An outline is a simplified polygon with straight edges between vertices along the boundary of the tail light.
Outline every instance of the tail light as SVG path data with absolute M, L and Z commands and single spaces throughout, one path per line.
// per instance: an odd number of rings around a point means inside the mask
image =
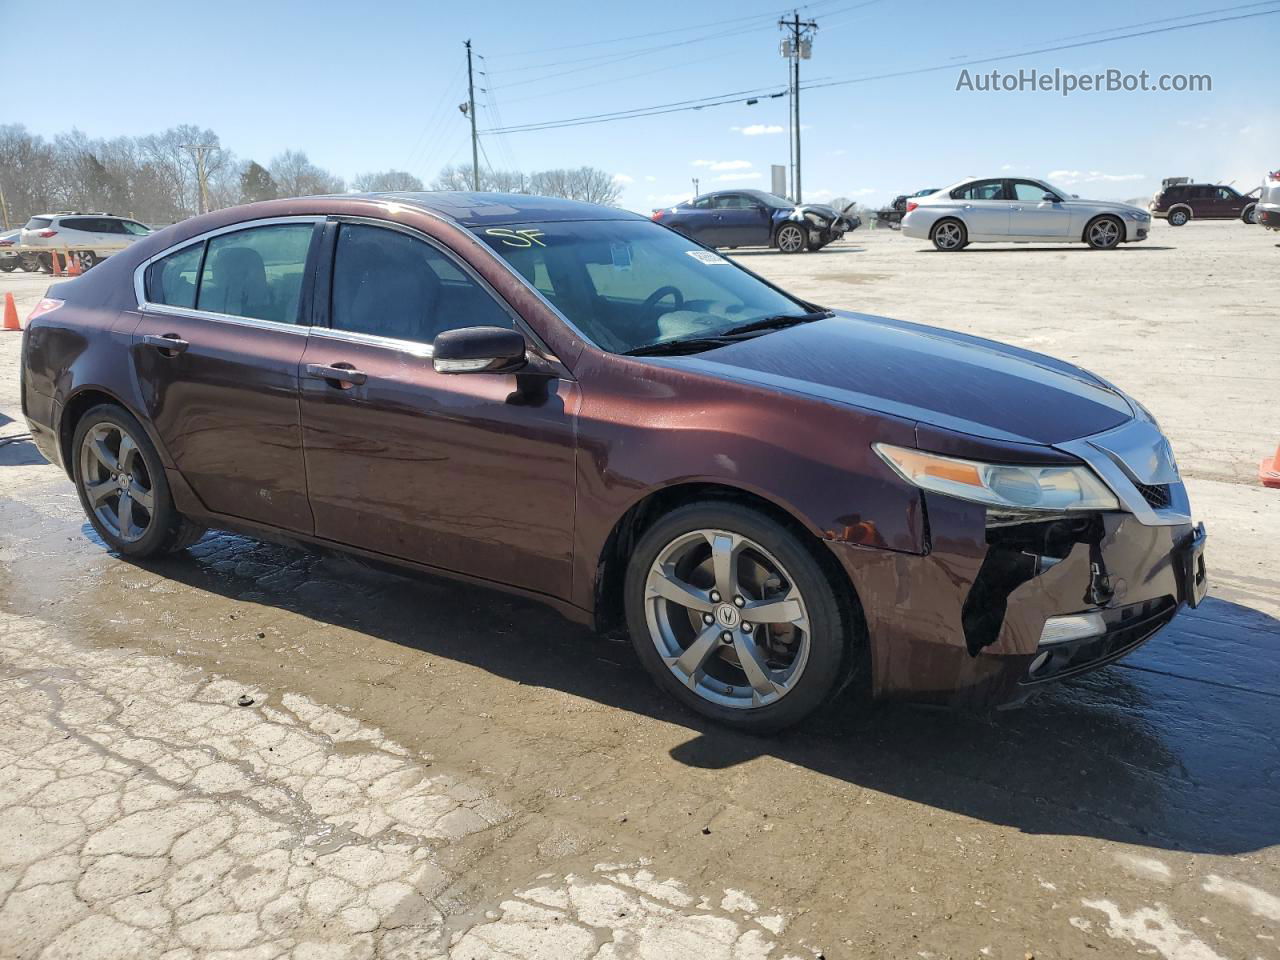
M 666 211 L 662 209 L 658 209 L 653 212 L 651 219 L 654 221 L 660 221 L 663 217 Z
M 918 208 L 919 204 L 913 201 L 908 201 L 905 212 L 909 213 L 913 211 Z
M 42 238 L 50 238 L 57 235 L 57 231 L 52 229 L 44 229 L 39 232 L 38 236 Z
M 66 302 L 64 300 L 46 297 L 41 299 L 36 305 L 30 314 L 27 320 L 28 324 L 33 320 L 40 316 L 50 313 L 59 308 Z

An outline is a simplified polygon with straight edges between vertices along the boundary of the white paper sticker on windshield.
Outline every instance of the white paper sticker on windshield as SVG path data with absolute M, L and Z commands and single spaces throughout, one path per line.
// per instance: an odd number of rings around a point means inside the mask
M 701 250 L 690 250 L 685 252 L 691 257 L 698 261 L 708 265 L 727 264 L 727 260 L 713 252 Z

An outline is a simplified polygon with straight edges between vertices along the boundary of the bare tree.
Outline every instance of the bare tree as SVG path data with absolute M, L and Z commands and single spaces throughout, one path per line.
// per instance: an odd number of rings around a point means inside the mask
M 341 178 L 311 163 L 305 152 L 289 150 L 273 158 L 270 165 L 270 173 L 277 185 L 281 196 L 288 197 L 340 193 L 345 191 L 345 183 Z
M 352 184 L 354 189 L 361 192 L 415 192 L 422 191 L 424 187 L 421 180 L 407 172 L 392 169 L 381 172 L 373 172 L 357 175 Z
M 530 179 L 530 191 L 535 193 L 606 205 L 616 205 L 623 188 L 609 172 L 596 168 L 584 166 L 576 169 L 554 169 L 533 174 Z
M 0 125 L 0 186 L 3 190 L 11 224 L 18 227 L 34 214 L 45 212 L 52 206 L 57 166 L 53 148 L 40 137 L 29 133 L 23 125 Z
M 505 170 L 481 169 L 480 190 L 487 192 L 527 192 L 528 179 L 522 172 Z M 470 164 L 444 167 L 431 185 L 431 190 L 468 191 L 473 190 L 472 168 Z

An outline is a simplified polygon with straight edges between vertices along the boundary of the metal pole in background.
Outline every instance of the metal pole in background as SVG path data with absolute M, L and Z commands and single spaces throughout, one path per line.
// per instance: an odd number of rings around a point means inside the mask
M 800 98 L 799 63 L 802 58 L 808 59 L 812 34 L 817 28 L 816 20 L 801 21 L 796 10 L 790 20 L 784 19 L 779 21 L 779 26 L 790 32 L 790 40 L 783 43 L 783 54 L 789 58 L 791 67 L 789 87 L 791 96 L 789 124 L 791 128 L 790 148 L 792 175 L 793 202 L 798 203 L 802 201 Z
M 466 40 L 465 45 L 467 57 L 468 91 L 468 114 L 470 119 L 473 161 L 473 189 L 478 192 L 480 188 L 480 174 L 478 162 L 478 140 L 476 122 L 476 113 L 474 91 L 472 54 L 471 40 Z
M 5 231 L 10 229 L 9 213 L 7 207 L 2 185 L 0 185 L 0 216 L 2 216 Z

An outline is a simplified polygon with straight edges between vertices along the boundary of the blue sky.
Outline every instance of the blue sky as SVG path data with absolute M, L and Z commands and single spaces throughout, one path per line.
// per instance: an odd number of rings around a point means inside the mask
M 580 0 L 454 4 L 387 0 L 365 4 L 255 0 L 73 5 L 50 36 L 49 9 L 44 5 L 0 0 L 0 26 L 10 50 L 41 51 L 49 87 L 7 100 L 0 115 L 45 136 L 76 127 L 95 137 L 147 133 L 184 122 L 213 128 L 240 157 L 265 161 L 287 148 L 303 149 L 319 164 L 347 178 L 368 170 L 407 169 L 427 181 L 446 163 L 469 161 L 462 40 L 471 38 L 479 55 L 480 127 L 568 118 L 758 88 L 785 89 L 787 65 L 778 53 L 780 6 L 763 1 L 623 4 Z M 1149 195 L 1164 176 L 1187 175 L 1253 186 L 1280 163 L 1280 112 L 1274 56 L 1280 41 L 1280 15 L 1263 16 L 972 67 L 970 72 L 1025 69 L 1210 74 L 1212 93 L 957 93 L 961 61 L 1200 20 L 1280 9 L 1280 3 L 1244 5 L 1245 0 L 1166 0 L 1162 2 L 981 0 L 963 5 L 932 0 L 817 0 L 799 11 L 819 22 L 812 58 L 802 64 L 802 81 L 849 78 L 944 64 L 938 71 L 803 92 L 805 199 L 844 195 L 875 205 L 903 192 L 1005 170 L 1049 177 L 1085 196 L 1120 199 Z M 624 184 L 623 204 L 644 211 L 689 196 L 696 175 L 703 190 L 733 185 L 769 188 L 769 164 L 788 162 L 786 97 L 616 122 L 482 138 L 493 167 L 532 169 L 589 164 L 615 173 Z

